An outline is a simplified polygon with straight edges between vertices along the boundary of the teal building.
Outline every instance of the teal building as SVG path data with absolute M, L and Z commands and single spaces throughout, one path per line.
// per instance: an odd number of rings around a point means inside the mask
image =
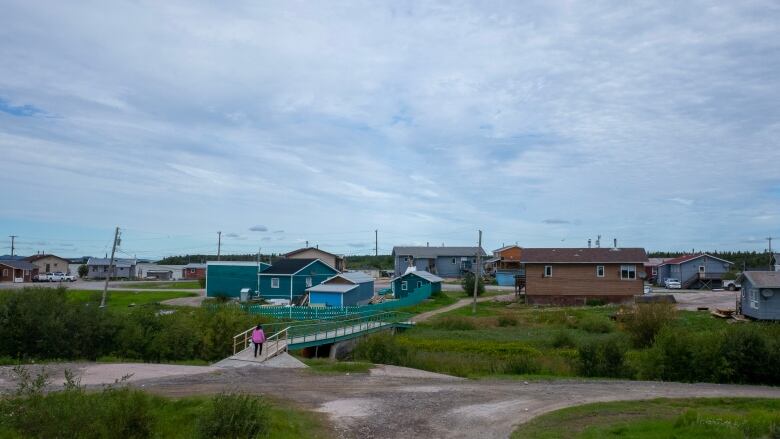
M 222 296 L 239 298 L 241 289 L 248 288 L 252 291 L 258 291 L 259 274 L 270 267 L 272 265 L 261 262 L 225 261 L 208 261 L 206 271 L 206 293 L 207 297 L 213 297 Z
M 410 293 L 419 288 L 425 285 L 431 285 L 431 295 L 435 294 L 441 291 L 441 283 L 443 279 L 426 271 L 421 271 L 410 271 L 391 280 L 391 287 L 395 298 L 399 299 L 405 297 Z
M 336 269 L 318 259 L 280 259 L 259 274 L 260 294 L 265 299 L 287 299 L 291 302 L 305 294 L 307 289 L 319 284 L 340 273 Z

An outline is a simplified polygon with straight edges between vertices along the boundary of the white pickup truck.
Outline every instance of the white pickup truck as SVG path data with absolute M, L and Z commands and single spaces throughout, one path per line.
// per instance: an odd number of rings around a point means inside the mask
M 75 282 L 77 278 L 73 275 L 60 272 L 49 272 L 44 274 L 40 274 L 36 276 L 35 281 L 40 282 L 64 282 L 66 281 L 71 282 Z
M 730 291 L 735 291 L 741 289 L 741 284 L 736 280 L 724 280 L 723 279 L 722 284 L 723 289 L 726 289 Z

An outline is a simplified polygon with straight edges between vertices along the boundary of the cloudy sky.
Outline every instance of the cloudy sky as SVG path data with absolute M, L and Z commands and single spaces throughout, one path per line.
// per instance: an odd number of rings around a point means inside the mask
M 653 250 L 710 249 L 764 250 L 767 236 L 780 236 L 780 6 L 776 1 L 665 2 L 581 1 L 370 2 L 214 1 L 43 2 L 3 0 L 0 18 L 0 208 L 1 255 L 11 249 L 6 235 L 17 234 L 17 252 L 49 251 L 71 256 L 108 252 L 114 225 L 123 228 L 122 254 L 143 257 L 216 251 L 217 231 L 223 231 L 223 252 L 284 252 L 309 242 L 341 254 L 373 253 L 374 230 L 378 228 L 380 253 L 400 244 L 472 244 L 482 228 L 487 250 L 513 241 L 525 246 L 584 246 L 590 237 Z

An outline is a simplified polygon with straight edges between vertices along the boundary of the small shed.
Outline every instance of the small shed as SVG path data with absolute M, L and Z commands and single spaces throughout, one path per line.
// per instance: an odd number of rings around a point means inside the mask
M 431 285 L 431 295 L 441 291 L 441 283 L 443 279 L 426 271 L 412 270 L 391 280 L 391 287 L 395 298 L 402 298 L 408 296 L 408 294 L 425 285 Z
M 309 303 L 313 305 L 323 305 L 331 307 L 336 307 L 366 305 L 374 295 L 374 281 L 372 277 L 362 272 L 346 272 L 331 277 L 320 284 L 309 288 L 306 290 L 310 295 Z
M 761 320 L 780 320 L 780 272 L 760 271 L 747 271 L 742 273 L 741 277 L 740 308 L 742 314 L 748 317 Z

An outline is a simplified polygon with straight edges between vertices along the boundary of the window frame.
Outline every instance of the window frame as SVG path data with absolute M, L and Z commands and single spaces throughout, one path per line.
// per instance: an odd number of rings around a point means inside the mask
M 401 282 L 401 291 L 407 291 L 408 289 L 408 281 L 405 281 L 405 280 Z
M 422 281 L 419 281 L 419 279 L 416 283 L 416 288 L 421 288 L 422 286 Z
M 306 288 L 311 288 L 313 285 L 313 280 L 311 276 L 307 276 L 305 279 L 305 284 Z
M 553 277 L 552 265 L 545 265 L 544 268 L 543 277 L 547 278 L 552 277 Z
M 272 278 L 271 279 L 271 288 L 277 289 L 280 288 L 280 278 L 276 277 Z
M 636 265 L 626 264 L 622 264 L 620 267 L 620 276 L 621 280 L 637 280 L 637 274 Z M 629 275 L 624 277 L 624 272 L 625 272 Z
M 605 266 L 603 265 L 597 265 L 596 268 L 596 277 L 600 278 L 604 278 L 605 276 Z

